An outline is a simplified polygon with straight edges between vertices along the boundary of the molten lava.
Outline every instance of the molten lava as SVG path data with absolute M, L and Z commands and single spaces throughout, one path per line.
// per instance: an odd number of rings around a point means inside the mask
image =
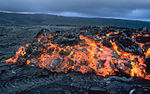
M 70 45 L 64 45 L 53 43 L 54 38 L 52 34 L 44 34 L 42 33 L 37 39 L 35 42 L 26 44 L 26 45 L 19 48 L 14 57 L 10 58 L 6 60 L 6 63 L 23 63 L 27 65 L 33 65 L 41 67 L 39 68 L 47 69 L 53 72 L 68 72 L 69 70 L 82 72 L 83 73 L 91 72 L 95 72 L 96 74 L 101 76 L 116 75 L 117 72 L 122 72 L 126 74 L 128 74 L 133 77 L 139 77 L 143 78 L 148 79 L 150 80 L 150 75 L 146 72 L 146 68 L 145 59 L 146 58 L 150 56 L 150 48 L 146 50 L 143 50 L 143 54 L 138 54 L 136 55 L 132 53 L 128 52 L 127 52 L 120 47 L 114 39 L 108 39 L 106 38 L 112 35 L 123 37 L 125 36 L 119 35 L 119 32 L 111 32 L 103 36 L 97 35 L 92 39 L 87 37 L 80 34 L 79 37 L 80 42 L 78 44 Z M 107 39 L 107 41 L 112 45 L 111 47 L 107 47 L 102 44 L 103 39 Z M 138 36 L 149 36 L 148 34 L 146 35 L 142 35 L 138 34 L 131 37 L 134 39 Z M 144 43 L 138 43 L 135 39 L 134 42 L 140 45 L 142 49 Z

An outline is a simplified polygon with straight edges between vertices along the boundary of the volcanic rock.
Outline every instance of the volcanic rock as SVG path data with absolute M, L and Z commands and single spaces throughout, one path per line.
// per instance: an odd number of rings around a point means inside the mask
M 119 46 L 126 52 L 132 53 L 138 55 L 143 53 L 141 48 L 140 45 L 136 44 L 131 38 L 125 37 L 120 37 L 117 44 L 119 45 L 117 46 Z
M 150 42 L 150 37 L 148 36 L 138 36 L 137 38 L 136 36 L 136 41 L 140 43 L 146 43 Z
M 46 48 L 44 47 L 39 44 L 42 43 L 37 41 L 34 36 L 36 36 L 38 38 L 41 36 L 43 32 L 46 32 L 42 35 L 48 35 L 50 31 L 46 30 L 42 30 L 37 36 L 35 35 L 41 30 L 41 26 L 33 26 L 35 27 L 27 26 L 20 26 L 16 27 L 21 29 L 20 30 L 15 32 L 7 29 L 10 26 L 1 26 L 3 27 L 5 31 L 1 32 L 0 36 L 1 44 L 5 44 L 0 51 L 0 93 L 3 94 L 38 94 L 36 93 L 43 94 L 47 94 L 51 93 L 56 94 L 60 94 L 64 93 L 69 94 L 77 94 L 82 93 L 80 94 L 96 93 L 101 94 L 99 93 L 108 94 L 133 94 L 137 93 L 150 94 L 150 84 L 149 80 L 148 80 L 141 78 L 122 76 L 118 75 L 112 76 L 108 76 L 104 77 L 95 75 L 95 73 L 91 73 L 83 74 L 79 72 L 68 72 L 67 74 L 63 73 L 60 73 L 52 72 L 48 70 L 39 68 L 34 66 L 24 65 L 19 65 L 22 59 L 20 59 L 20 62 L 16 63 L 10 63 L 6 64 L 3 60 L 10 58 L 11 56 L 15 54 L 15 53 L 19 47 L 24 45 L 27 43 L 32 43 L 32 44 L 25 48 L 27 55 L 21 56 L 22 57 L 28 59 L 33 58 L 37 58 L 41 55 L 38 51 L 38 46 L 41 50 Z M 141 53 L 142 55 L 141 49 L 129 36 L 131 33 L 127 34 L 127 32 L 123 33 L 127 35 L 127 37 L 123 38 L 119 38 L 120 34 L 119 35 L 115 35 L 113 36 L 114 38 L 108 38 L 108 40 L 117 40 L 118 41 L 117 45 L 122 49 L 127 52 L 133 53 L 137 55 Z M 57 34 L 55 38 L 60 40 L 58 41 L 63 41 L 60 39 L 64 37 L 68 40 L 70 39 L 74 39 L 80 42 L 78 35 L 72 36 L 74 34 L 68 35 L 70 36 L 63 35 L 62 34 L 60 38 Z M 98 32 L 97 31 L 92 33 L 95 34 L 104 35 L 108 33 L 110 27 L 105 27 Z M 60 64 L 59 63 L 60 59 L 56 58 L 55 57 L 53 64 L 53 68 Z M 146 58 L 147 72 L 150 73 L 149 70 L 149 58 L 150 57 Z M 61 56 L 61 57 L 66 56 L 71 53 L 69 52 L 67 53 L 63 51 L 60 52 Z M 121 29 L 127 29 L 123 27 L 111 27 L 114 29 L 110 29 L 111 30 L 115 29 L 119 29 L 121 32 Z M 54 49 L 52 48 L 48 50 L 48 55 L 50 55 L 51 56 Z M 104 37 L 104 41 L 103 44 L 107 47 L 107 44 L 109 44 L 109 41 L 107 41 Z M 144 44 L 144 49 L 146 50 L 150 47 L 147 43 L 145 46 Z M 89 34 L 89 38 L 94 38 L 90 34 L 90 32 L 86 33 L 83 34 Z M 88 27 L 90 28 L 86 27 L 85 29 L 92 29 L 92 26 Z M 34 61 L 29 62 L 34 64 L 36 62 Z M 16 43 L 13 45 L 8 45 L 12 43 Z M 104 60 L 104 61 L 100 63 L 104 63 L 103 64 L 107 61 Z M 59 35 L 63 31 L 60 30 Z M 116 54 L 113 56 L 117 56 L 117 53 L 113 53 Z M 117 37 L 116 39 L 114 36 L 118 36 Z M 70 41 L 69 45 L 72 43 Z M 133 33 L 135 32 L 129 31 Z M 48 40 L 52 40 L 54 39 L 50 39 Z M 130 62 L 128 62 L 129 64 L 130 66 Z M 118 72 L 122 74 L 124 73 Z M 52 35 L 54 36 L 53 32 Z M 62 42 L 59 44 L 64 43 Z M 109 47 L 111 48 L 111 46 L 108 46 Z M 127 64 L 126 61 L 125 64 Z M 54 42 L 57 43 L 56 41 Z M 137 52 L 138 54 L 135 53 Z M 122 65 L 120 68 L 121 69 Z

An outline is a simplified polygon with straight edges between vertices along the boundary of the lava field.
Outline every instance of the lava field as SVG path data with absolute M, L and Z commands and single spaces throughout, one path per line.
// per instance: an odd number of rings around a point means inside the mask
M 42 27 L 37 29 L 37 27 L 16 27 L 19 31 L 13 31 L 9 29 L 6 33 L 6 26 L 5 28 L 1 26 L 1 31 L 3 31 L 1 35 L 1 41 L 5 41 L 0 45 L 1 49 L 7 48 L 7 51 L 1 50 L 0 75 L 0 91 L 3 94 L 43 94 L 60 94 L 64 93 L 67 94 L 74 93 L 105 94 L 145 94 L 149 94 L 150 92 L 150 40 L 150 30 L 147 28 L 142 28 L 136 29 L 120 27 L 106 27 L 90 26 L 70 28 L 64 28 L 52 27 L 45 29 Z M 15 51 L 8 54 L 7 53 L 11 47 Z M 10 43 L 13 38 L 16 42 Z M 14 38 L 14 33 L 16 33 Z M 16 47 L 12 47 L 13 46 L 18 46 Z

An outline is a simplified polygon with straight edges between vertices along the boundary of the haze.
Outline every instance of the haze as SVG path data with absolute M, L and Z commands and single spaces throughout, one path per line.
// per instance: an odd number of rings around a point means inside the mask
M 18 12 L 23 13 L 36 13 L 53 14 L 65 16 L 85 17 L 98 17 L 111 18 L 115 18 L 139 20 L 150 21 L 150 0 L 0 0 L 0 11 Z

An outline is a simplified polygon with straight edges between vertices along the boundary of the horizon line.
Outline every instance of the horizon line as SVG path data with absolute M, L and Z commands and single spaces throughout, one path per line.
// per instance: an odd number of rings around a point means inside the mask
M 150 22 L 150 20 L 136 19 L 129 18 L 119 17 L 107 17 L 93 16 L 82 15 L 78 16 L 80 15 L 73 16 L 67 15 L 63 15 L 63 13 L 57 13 L 43 12 L 16 12 L 8 11 L 4 11 L 0 10 L 0 12 L 6 13 L 10 13 L 23 14 L 38 14 L 49 15 L 53 15 L 67 17 L 74 17 L 87 18 L 99 18 L 112 19 L 116 19 L 125 20 L 138 21 Z

